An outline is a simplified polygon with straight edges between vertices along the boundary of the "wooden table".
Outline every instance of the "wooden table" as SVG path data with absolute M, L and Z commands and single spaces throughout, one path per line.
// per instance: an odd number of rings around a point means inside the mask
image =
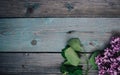
M 0 75 L 61 75 L 61 74 L 59 70 L 61 62 L 63 62 L 63 58 L 60 54 L 61 50 L 65 47 L 66 41 L 70 39 L 75 37 L 79 38 L 84 46 L 85 50 L 85 51 L 80 54 L 84 53 L 89 55 L 94 50 L 98 49 L 102 49 L 109 40 L 110 36 L 111 36 L 113 31 L 120 31 L 120 0 L 0 0 Z M 93 70 L 89 71 L 89 75 L 98 75 L 97 71 Z M 87 64 L 82 64 L 85 65 Z
M 0 0 L 0 17 L 91 17 L 89 18 L 94 17 L 115 17 L 113 18 L 118 17 L 119 19 L 120 15 L 120 0 Z
M 120 29 L 120 18 L 1 18 L 0 21 L 0 72 L 4 75 L 61 75 L 60 71 L 59 70 L 61 62 L 65 61 L 64 60 L 60 54 L 61 50 L 65 47 L 66 41 L 70 39 L 75 37 L 79 38 L 84 46 L 85 50 L 82 54 L 84 53 L 91 54 L 92 51 L 98 49 L 102 49 L 107 42 L 108 42 L 110 37 L 112 33 L 112 31 L 119 31 Z M 93 70 L 89 71 L 89 75 L 97 75 L 97 71 Z M 87 64 L 82 64 L 85 65 Z

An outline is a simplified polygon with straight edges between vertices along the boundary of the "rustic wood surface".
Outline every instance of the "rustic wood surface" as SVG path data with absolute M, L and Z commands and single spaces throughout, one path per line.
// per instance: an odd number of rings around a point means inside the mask
M 61 48 L 62 50 L 65 46 L 67 40 L 75 37 L 80 38 L 81 41 L 84 46 L 85 50 L 84 54 L 85 53 L 91 54 L 91 51 L 95 50 L 98 48 L 102 48 L 108 41 L 112 33 L 112 31 L 120 31 L 120 18 L 4 18 L 0 19 L 0 67 L 0 75 L 61 75 L 60 70 L 59 72 L 60 66 L 60 64 L 64 61 L 61 55 L 60 56 Z M 97 71 L 95 70 L 90 70 L 89 75 L 98 75 Z M 84 58 L 83 56 L 81 64 L 85 66 L 84 69 L 86 66 Z M 10 52 L 12 53 L 7 53 Z
M 120 17 L 120 0 L 0 0 L 0 17 Z
M 6 18 L 0 19 L 0 71 L 0 75 L 61 75 L 60 70 L 59 72 L 60 65 L 63 61 L 63 59 L 61 55 L 60 56 L 61 49 L 65 47 L 66 42 L 69 38 L 76 37 L 80 38 L 81 41 L 84 46 L 85 50 L 89 54 L 94 50 L 98 48 L 102 48 L 107 42 L 111 35 L 111 31 L 115 30 L 119 31 L 120 29 L 120 0 L 0 0 L 0 17 L 50 17 L 48 18 L 13 18 L 15 19 L 10 18 Z M 91 17 L 89 18 L 57 18 L 49 18 L 52 17 Z M 90 70 L 89 75 L 98 75 L 97 71 L 93 70 Z M 92 17 L 113 17 L 111 18 L 90 18 Z M 26 53 L 28 52 L 37 52 L 35 53 Z M 4 52 L 12 52 L 10 53 L 2 53 Z M 17 53 L 17 52 L 21 52 L 22 53 Z M 81 61 L 84 63 L 84 60 Z M 14 52 L 16 53 L 11 53 Z M 82 64 L 85 65 L 87 64 Z
M 25 74 L 29 75 L 27 74 L 32 75 L 61 75 L 60 70 L 60 66 L 63 61 L 64 61 L 61 55 L 59 54 L 61 53 L 0 53 L 0 61 L 1 59 L 0 66 L 0 73 L 4 74 L 5 75 L 9 74 L 12 75 L 27 75 Z M 97 75 L 97 71 L 95 70 L 90 70 L 89 73 L 89 75 Z M 85 62 L 83 61 L 81 64 L 82 64 Z
M 86 52 L 90 52 L 96 49 L 101 48 L 104 46 L 104 45 L 109 39 L 112 33 L 111 33 L 113 30 L 120 31 L 120 18 L 14 18 L 8 19 L 4 18 L 6 19 L 0 19 L 0 52 L 61 52 L 61 50 L 65 47 L 67 40 L 69 40 L 71 38 L 80 38 L 81 41 L 84 46 Z

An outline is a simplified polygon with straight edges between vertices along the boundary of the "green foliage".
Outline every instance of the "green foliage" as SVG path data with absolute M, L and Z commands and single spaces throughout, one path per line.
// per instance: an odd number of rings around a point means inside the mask
M 89 59 L 90 64 L 92 65 L 92 69 L 93 69 L 97 70 L 98 68 L 96 63 L 95 62 L 95 57 L 101 52 L 98 50 L 96 51 L 94 51 L 91 55 Z
M 64 63 L 66 65 L 71 65 L 71 63 L 70 62 L 66 60 Z
M 65 54 L 65 50 L 70 47 L 67 45 L 66 46 L 63 50 L 62 48 L 61 56 L 62 55 L 64 59 L 66 59 Z
M 82 70 L 76 70 L 73 75 L 82 75 Z
M 80 64 L 80 59 L 77 52 L 79 51 L 79 53 L 82 49 L 82 45 L 81 47 L 80 40 L 77 38 L 74 38 L 70 39 L 67 43 L 66 47 L 64 49 L 63 48 L 61 54 L 65 60 L 62 64 L 60 70 L 63 74 L 64 75 L 82 75 L 82 67 L 78 65 Z
M 71 63 L 70 64 L 74 66 L 78 66 L 80 62 L 80 59 L 75 51 L 70 47 L 66 49 L 65 52 L 65 56 L 67 60 L 67 62 Z
M 77 66 L 67 65 L 62 64 L 61 69 L 60 67 L 60 71 L 64 74 L 62 75 L 82 75 L 82 67 L 81 66 Z
M 68 40 L 67 44 L 71 47 L 76 51 L 80 51 L 79 52 L 83 50 L 82 44 L 81 43 L 79 39 L 80 38 L 73 38 L 69 40 Z
M 79 66 L 81 62 L 79 61 L 81 61 L 79 56 L 79 52 L 83 51 L 83 47 L 79 39 L 80 38 L 71 38 L 71 39 L 67 41 L 67 44 L 65 48 L 63 49 L 62 50 L 61 54 L 65 60 L 61 65 L 60 70 L 63 74 L 64 75 L 83 75 L 83 70 L 81 66 Z M 85 55 L 87 54 L 83 54 L 86 56 L 85 60 L 86 58 L 86 61 L 87 67 L 85 71 L 85 75 L 88 75 L 88 73 L 91 67 L 89 67 L 89 62 L 92 66 L 92 69 L 97 70 L 98 70 L 97 64 L 95 62 L 95 57 L 103 51 L 101 50 L 96 50 L 98 51 L 94 51 L 89 58 L 88 60 L 88 57 Z M 120 53 L 117 54 L 120 55 Z
M 68 41 L 66 47 L 62 50 L 61 54 L 64 58 L 65 60 L 62 64 L 60 69 L 63 74 L 64 75 L 82 75 L 82 67 L 79 66 L 80 62 L 80 59 L 78 55 L 78 52 L 83 51 L 83 47 L 79 39 L 77 38 L 73 38 L 69 40 Z M 98 51 L 93 52 L 90 57 L 88 61 L 88 59 L 89 58 L 85 58 L 87 59 L 87 61 L 86 61 L 88 65 L 87 66 L 87 69 L 85 74 L 87 75 L 88 74 L 88 70 L 91 68 L 88 67 L 90 62 L 90 64 L 91 64 L 93 69 L 97 69 L 97 64 L 95 62 L 95 58 L 100 52 L 100 50 L 96 50 Z

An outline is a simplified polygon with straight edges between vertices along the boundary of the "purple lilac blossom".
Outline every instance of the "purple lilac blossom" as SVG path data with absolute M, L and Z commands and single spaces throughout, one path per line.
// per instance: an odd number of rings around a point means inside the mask
M 98 55 L 95 59 L 97 66 L 98 64 L 99 75 L 120 75 L 120 37 L 112 37 L 110 41 L 110 46 L 104 49 L 104 53 Z

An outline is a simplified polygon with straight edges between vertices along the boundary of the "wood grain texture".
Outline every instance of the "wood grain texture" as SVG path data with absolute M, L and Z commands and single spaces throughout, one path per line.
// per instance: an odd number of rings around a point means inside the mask
M 64 61 L 62 57 L 59 53 L 0 53 L 0 60 L 3 60 L 0 63 L 0 73 L 3 73 L 3 75 L 27 75 L 25 74 L 34 75 L 61 75 L 60 70 L 60 66 L 63 61 Z M 95 70 L 90 70 L 89 75 L 97 75 L 97 71 Z
M 81 41 L 86 51 L 89 52 L 93 50 L 98 48 L 102 48 L 104 45 L 109 39 L 111 35 L 111 31 L 116 30 L 120 31 L 120 18 L 16 18 L 12 19 L 0 19 L 0 52 L 39 52 L 61 52 L 61 50 L 65 47 L 67 40 L 69 40 L 71 38 L 80 38 Z
M 0 17 L 120 17 L 120 0 L 0 0 Z

